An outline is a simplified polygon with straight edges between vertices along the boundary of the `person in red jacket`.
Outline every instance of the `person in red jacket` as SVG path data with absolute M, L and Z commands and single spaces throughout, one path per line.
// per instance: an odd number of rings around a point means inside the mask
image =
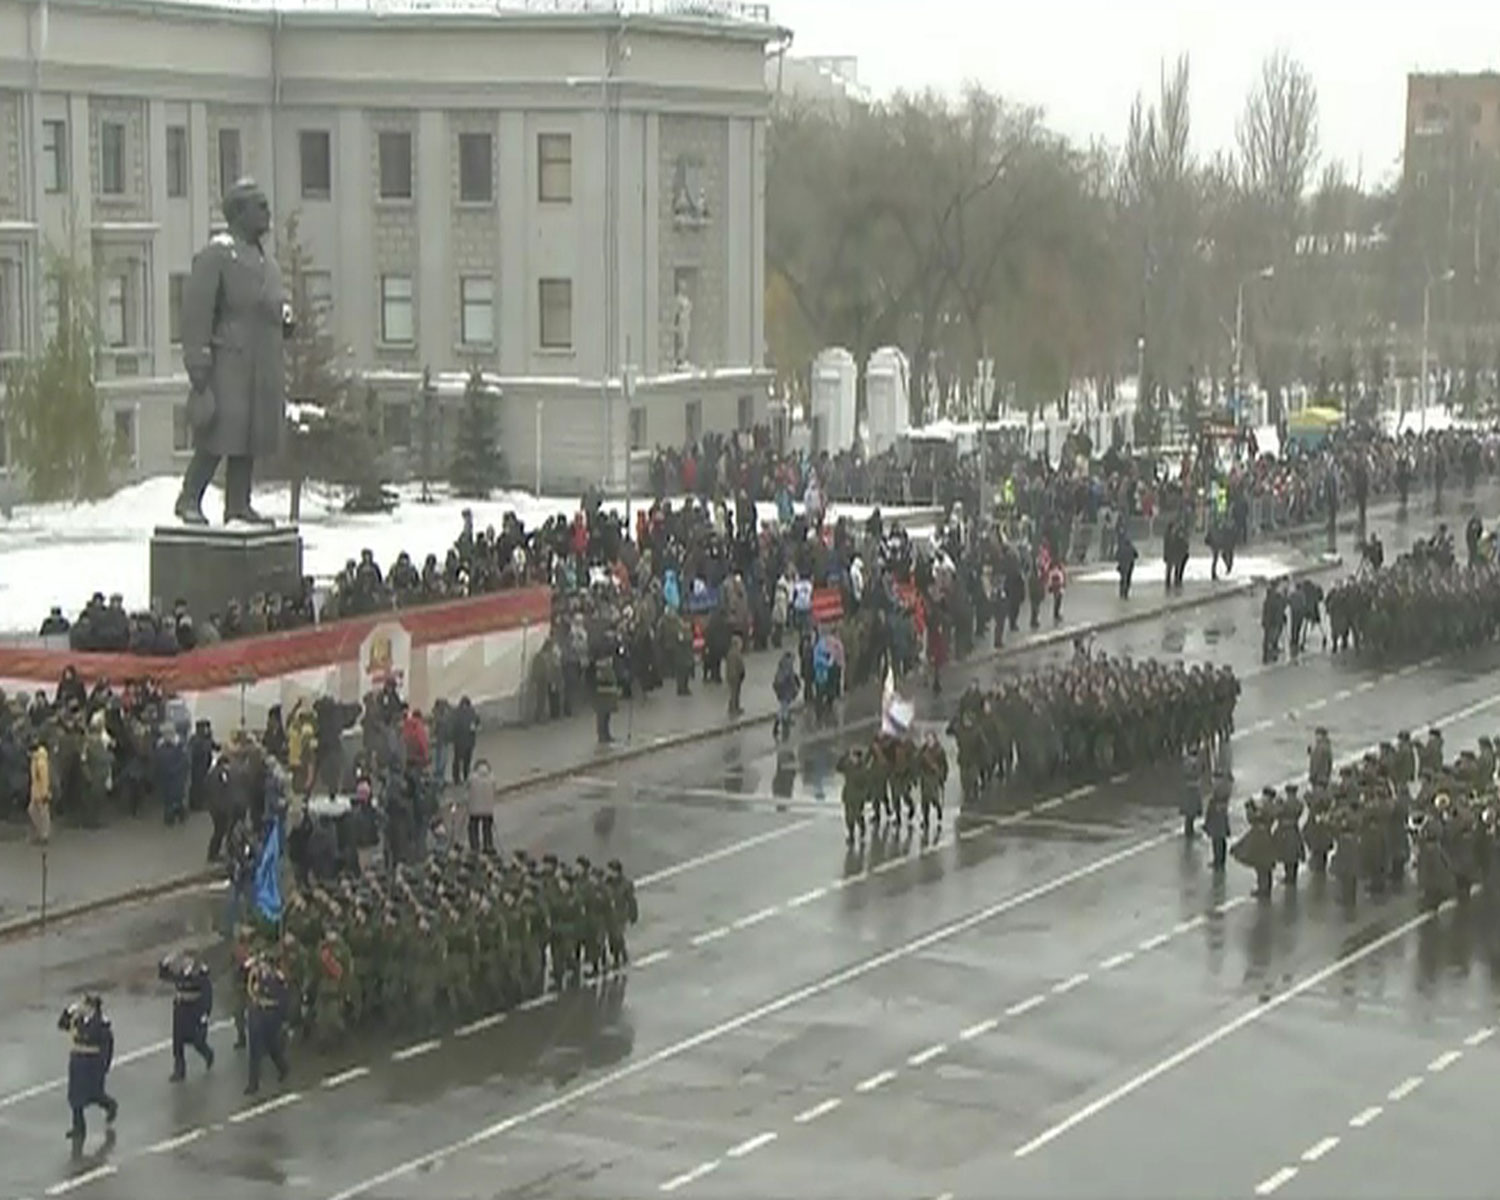
M 430 741 L 427 726 L 420 710 L 413 708 L 408 710 L 402 722 L 402 739 L 408 764 L 416 766 L 425 771 L 430 761 Z

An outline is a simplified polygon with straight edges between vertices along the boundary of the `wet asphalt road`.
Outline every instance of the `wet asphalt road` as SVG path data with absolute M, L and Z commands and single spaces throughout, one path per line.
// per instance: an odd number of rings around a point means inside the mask
M 1217 882 L 1206 868 L 1207 848 L 1171 832 L 1177 772 L 1163 771 L 1049 796 L 1006 795 L 934 837 L 892 836 L 847 855 L 837 810 L 836 737 L 779 754 L 761 730 L 642 761 L 508 803 L 500 820 L 503 844 L 623 859 L 642 885 L 629 975 L 474 1029 L 365 1041 L 328 1060 L 294 1046 L 292 1079 L 251 1108 L 240 1094 L 244 1064 L 219 1031 L 220 1066 L 176 1088 L 166 1084 L 169 1005 L 153 974 L 166 949 L 210 939 L 216 896 L 203 893 L 99 918 L 0 951 L 0 1195 L 114 1197 L 618 1197 L 1253 1196 L 1493 1195 L 1485 1140 L 1500 912 L 1486 899 L 1424 919 L 1409 892 L 1342 910 L 1315 880 L 1258 905 L 1242 869 Z M 1444 719 L 1453 752 L 1500 728 L 1499 652 L 1383 668 L 1314 654 L 1266 669 L 1258 663 L 1258 601 L 1244 598 L 1101 637 L 1110 652 L 1230 661 L 1245 680 L 1233 753 L 1238 795 L 1301 774 L 1310 726 L 1326 724 L 1342 757 L 1394 732 Z M 61 1001 L 87 987 L 104 991 L 118 1031 L 120 1060 L 110 1082 L 123 1110 L 113 1145 L 96 1129 L 80 1161 L 69 1161 L 61 1083 L 66 1049 L 53 1025 Z M 925 702 L 919 717 L 942 720 L 945 709 Z

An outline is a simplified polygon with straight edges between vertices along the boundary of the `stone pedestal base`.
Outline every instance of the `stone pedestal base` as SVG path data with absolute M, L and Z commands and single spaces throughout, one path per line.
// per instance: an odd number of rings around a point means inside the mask
M 249 526 L 209 527 L 157 526 L 150 543 L 150 596 L 167 613 L 178 598 L 184 599 L 195 622 L 202 622 L 212 614 L 223 614 L 229 601 L 236 600 L 243 611 L 256 593 L 299 593 L 303 571 L 303 545 L 296 526 L 266 528 Z

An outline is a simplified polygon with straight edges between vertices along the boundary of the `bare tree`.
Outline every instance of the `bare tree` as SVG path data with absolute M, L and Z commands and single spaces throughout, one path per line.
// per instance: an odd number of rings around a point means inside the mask
M 1273 232 L 1289 242 L 1295 236 L 1297 220 L 1305 196 L 1312 183 L 1319 156 L 1319 121 L 1317 88 L 1307 70 L 1284 50 L 1279 50 L 1263 61 L 1260 76 L 1248 97 L 1236 132 L 1244 191 L 1265 205 L 1273 223 Z

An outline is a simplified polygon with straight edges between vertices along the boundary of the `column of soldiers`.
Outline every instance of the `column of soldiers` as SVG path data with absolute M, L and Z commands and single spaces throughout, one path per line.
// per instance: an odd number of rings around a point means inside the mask
M 542 996 L 549 980 L 558 991 L 627 963 L 626 929 L 639 915 L 634 886 L 617 859 L 601 869 L 582 856 L 571 866 L 549 854 L 539 861 L 519 850 L 510 858 L 452 850 L 433 856 L 423 867 L 401 866 L 389 880 L 373 871 L 290 900 L 280 934 L 240 927 L 234 953 L 237 969 L 236 1020 L 255 1003 L 250 991 L 257 970 L 269 964 L 285 979 L 285 1020 L 301 1036 L 318 1045 L 334 1046 L 350 1031 L 380 1025 L 405 1030 L 461 1021 Z
M 961 698 L 949 732 L 956 739 L 963 802 L 975 803 L 993 783 L 1014 779 L 1034 789 L 1096 779 L 1121 771 L 1181 758 L 1185 752 L 1202 748 L 1207 752 L 1230 735 L 1240 684 L 1228 666 L 1166 664 L 1100 655 L 1031 673 L 986 693 L 973 683 Z
M 940 828 L 943 817 L 942 798 L 949 772 L 948 756 L 936 733 L 928 733 L 920 746 L 911 736 L 880 733 L 867 747 L 853 746 L 838 759 L 837 768 L 843 776 L 842 801 L 848 846 L 865 839 L 867 830 L 866 808 L 876 834 L 887 820 L 896 828 L 915 825 L 917 811 L 914 790 L 920 798 L 921 827 L 926 835 L 934 819 Z
M 1257 873 L 1257 896 L 1269 897 L 1275 870 L 1280 866 L 1286 886 L 1295 886 L 1303 862 L 1319 875 L 1332 874 L 1345 903 L 1355 904 L 1361 883 L 1372 896 L 1400 886 L 1413 864 L 1423 902 L 1433 906 L 1453 896 L 1463 898 L 1490 873 L 1500 821 L 1496 793 L 1496 744 L 1487 736 L 1452 761 L 1445 761 L 1442 734 L 1436 727 L 1419 743 L 1405 730 L 1356 762 L 1334 770 L 1332 748 L 1326 730 L 1319 728 L 1309 752 L 1309 779 L 1305 798 L 1298 784 L 1288 785 L 1280 794 L 1270 786 L 1244 806 L 1248 828 L 1231 850 L 1235 859 Z

